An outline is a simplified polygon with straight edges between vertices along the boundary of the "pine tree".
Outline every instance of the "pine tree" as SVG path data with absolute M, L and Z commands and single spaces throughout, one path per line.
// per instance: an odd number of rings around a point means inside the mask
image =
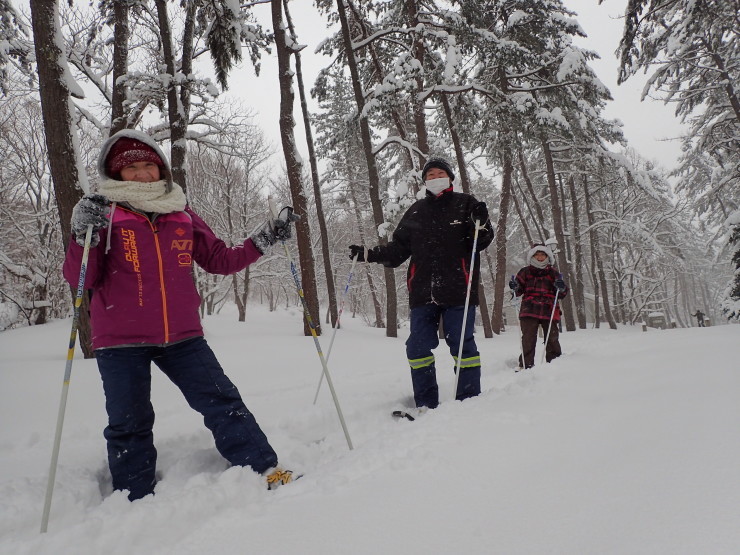
M 736 211 L 728 222 L 731 229 L 729 244 L 734 247 L 734 252 L 731 261 L 734 266 L 734 275 L 727 288 L 723 296 L 721 303 L 721 309 L 724 315 L 731 321 L 740 322 L 740 211 Z

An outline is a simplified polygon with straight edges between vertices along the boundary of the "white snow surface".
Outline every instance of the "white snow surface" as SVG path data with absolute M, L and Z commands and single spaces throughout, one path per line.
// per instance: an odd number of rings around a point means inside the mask
M 0 333 L 0 554 L 194 554 L 209 553 L 310 554 L 422 554 L 611 553 L 736 554 L 740 545 L 740 356 L 739 325 L 641 332 L 641 326 L 580 330 L 562 335 L 563 358 L 518 374 L 513 371 L 518 335 L 516 326 L 490 340 L 477 333 L 483 363 L 482 396 L 461 403 L 450 401 L 454 379 L 451 358 L 445 346 L 436 350 L 442 405 L 413 422 L 393 420 L 391 410 L 408 406 L 411 388 L 404 347 L 406 328 L 394 340 L 346 312 L 331 353 L 330 371 L 355 449 L 350 452 L 325 382 L 315 407 L 312 403 L 322 368 L 311 337 L 303 337 L 299 310 L 268 311 L 250 305 L 247 323 L 238 323 L 232 311 L 205 319 L 206 337 L 280 456 L 281 464 L 305 475 L 296 482 L 268 492 L 262 478 L 247 468 L 227 468 L 200 416 L 187 406 L 179 391 L 154 368 L 152 397 L 157 415 L 155 434 L 161 478 L 154 495 L 130 504 L 122 492 L 111 493 L 102 430 L 106 422 L 103 394 L 95 362 L 75 356 L 48 532 L 39 533 L 71 320 Z M 320 339 L 328 346 L 331 330 Z

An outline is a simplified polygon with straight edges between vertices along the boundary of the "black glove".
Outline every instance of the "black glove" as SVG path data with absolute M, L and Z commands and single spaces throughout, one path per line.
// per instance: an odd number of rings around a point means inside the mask
M 485 202 L 478 202 L 473 205 L 470 214 L 473 222 L 477 221 L 481 225 L 485 224 L 489 218 L 489 214 Z
M 349 258 L 354 259 L 357 255 L 357 262 L 377 262 L 376 254 L 374 249 L 367 249 L 366 247 L 359 245 L 350 245 L 349 247 L 350 251 Z
M 358 262 L 365 262 L 365 253 L 367 249 L 363 246 L 357 245 L 349 245 L 350 253 L 349 258 L 353 260 L 356 256 Z
M 509 286 L 512 291 L 516 293 L 518 291 L 519 287 L 519 283 L 514 275 L 509 282 Z
M 554 285 L 557 291 L 560 293 L 564 292 L 566 289 L 566 285 L 564 281 L 560 275 L 554 282 Z
M 300 216 L 296 215 L 291 206 L 285 206 L 279 213 L 277 218 L 271 221 L 271 228 L 277 240 L 284 241 L 292 237 L 291 223 L 300 219 Z
M 90 246 L 95 247 L 99 242 L 99 235 L 98 231 L 108 225 L 109 201 L 105 196 L 98 194 L 89 194 L 82 197 L 74 207 L 71 220 L 71 230 L 74 236 L 75 240 L 80 246 L 84 246 L 85 236 L 89 225 L 93 225 L 93 231 Z

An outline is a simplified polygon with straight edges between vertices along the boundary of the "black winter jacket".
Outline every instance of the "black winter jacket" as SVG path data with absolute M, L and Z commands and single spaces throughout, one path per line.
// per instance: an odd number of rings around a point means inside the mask
M 447 191 L 438 197 L 428 194 L 425 198 L 414 203 L 405 213 L 393 234 L 392 240 L 388 244 L 375 247 L 368 252 L 368 260 L 396 268 L 410 257 L 410 262 L 407 272 L 407 284 L 411 308 L 431 303 L 447 306 L 462 306 L 465 302 L 475 227 L 470 217 L 471 208 L 477 201 L 473 196 L 463 193 Z M 489 219 L 479 233 L 476 251 L 481 251 L 490 245 L 495 235 Z M 470 305 L 478 305 L 479 264 L 476 259 L 472 281 Z

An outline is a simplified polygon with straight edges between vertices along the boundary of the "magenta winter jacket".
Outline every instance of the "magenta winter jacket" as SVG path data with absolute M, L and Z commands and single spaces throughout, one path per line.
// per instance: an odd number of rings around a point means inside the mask
M 217 237 L 202 219 L 188 207 L 184 211 L 158 215 L 152 223 L 142 214 L 118 205 L 112 215 L 110 250 L 105 253 L 108 228 L 100 230 L 99 246 L 90 250 L 85 287 L 92 290 L 91 309 L 92 343 L 94 349 L 123 345 L 154 344 L 161 345 L 203 335 L 199 314 L 200 299 L 193 280 L 193 261 L 209 273 L 226 275 L 238 272 L 262 256 L 250 238 L 241 246 L 229 247 Z M 83 249 L 71 239 L 63 269 L 64 277 L 76 288 L 78 282 Z

